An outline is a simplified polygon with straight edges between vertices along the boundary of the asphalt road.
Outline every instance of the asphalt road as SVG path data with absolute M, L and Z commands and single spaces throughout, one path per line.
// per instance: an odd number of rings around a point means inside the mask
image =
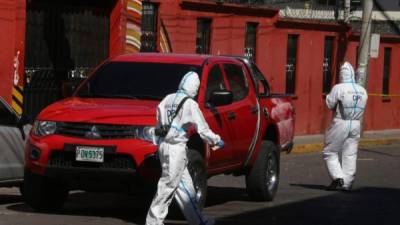
M 334 192 L 328 192 L 324 190 L 329 181 L 320 153 L 282 155 L 281 164 L 281 181 L 278 194 L 274 202 L 252 202 L 245 193 L 244 177 L 222 176 L 213 177 L 209 181 L 209 192 L 205 214 L 216 219 L 218 225 L 342 225 L 400 225 L 400 143 L 395 143 L 390 145 L 372 146 L 359 152 L 358 169 L 354 192 L 350 193 Z M 47 214 L 37 213 L 24 203 L 16 188 L 1 188 L 0 193 L 0 225 L 72 225 L 95 224 L 102 225 L 143 224 L 146 213 L 146 205 L 144 200 L 131 196 L 111 194 L 91 194 L 80 192 L 72 193 L 63 210 L 57 213 Z M 169 219 L 166 224 L 172 225 L 179 224 L 186 224 L 184 220 L 174 219 Z

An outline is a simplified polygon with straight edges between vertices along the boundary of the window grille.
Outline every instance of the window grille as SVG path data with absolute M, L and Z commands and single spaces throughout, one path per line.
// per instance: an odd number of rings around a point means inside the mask
M 287 50 L 287 54 L 286 73 L 286 93 L 289 94 L 294 94 L 295 92 L 296 71 L 297 51 L 297 44 L 299 35 L 288 34 Z
M 210 48 L 211 28 L 211 19 L 205 18 L 199 18 L 197 21 L 197 26 L 196 45 L 196 53 L 199 54 L 209 54 L 210 52 Z
M 329 93 L 331 85 L 332 71 L 333 53 L 334 41 L 334 37 L 328 36 L 330 37 L 325 37 L 324 51 L 323 66 L 323 93 Z

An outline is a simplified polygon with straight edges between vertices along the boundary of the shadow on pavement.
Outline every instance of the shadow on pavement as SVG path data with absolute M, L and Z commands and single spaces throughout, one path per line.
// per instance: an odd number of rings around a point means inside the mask
M 348 193 L 334 192 L 335 194 L 272 207 L 267 207 L 257 210 L 226 217 L 218 218 L 218 225 L 237 225 L 241 224 L 262 225 L 378 225 L 396 225 L 400 224 L 400 189 L 380 188 L 369 187 L 358 189 L 354 192 Z
M 137 196 L 115 194 L 93 193 L 80 192 L 78 193 L 71 193 L 68 199 L 62 210 L 49 213 L 59 215 L 97 216 L 106 217 L 112 217 L 137 224 L 144 224 L 147 211 L 151 201 L 151 198 L 141 198 Z M 221 187 L 216 187 L 210 186 L 208 189 L 208 197 L 206 207 L 223 204 L 230 201 L 250 201 L 246 194 L 245 189 L 241 188 Z M 1 200 L 0 204 L 14 204 L 7 207 L 10 210 L 21 212 L 36 213 L 31 207 L 24 203 L 21 196 L 9 196 L 6 198 Z M 179 223 L 167 222 L 166 225 L 182 224 L 183 218 L 180 213 L 176 214 L 176 209 L 173 214 L 167 217 L 171 220 L 179 220 Z
M 336 225 L 400 225 L 400 189 L 369 187 L 365 187 L 350 193 L 331 192 L 327 195 L 294 202 L 290 202 L 281 204 L 277 201 L 272 204 L 264 203 L 260 204 L 257 210 L 216 218 L 218 225 Z M 76 215 L 106 217 L 112 217 L 137 224 L 144 224 L 146 212 L 150 201 L 132 196 L 109 194 L 75 193 L 71 195 L 62 211 L 52 214 L 67 215 Z M 236 188 L 210 187 L 208 196 L 207 207 L 216 206 L 232 201 L 243 202 L 242 207 L 245 212 L 246 206 L 250 200 L 247 196 L 244 188 Z M 31 208 L 23 203 L 19 203 L 6 207 L 10 210 L 26 212 L 34 212 Z M 307 188 L 320 189 L 323 185 L 296 184 L 291 185 Z M 181 220 L 177 221 L 169 221 L 168 225 L 186 224 Z
M 370 153 L 382 155 L 396 158 L 400 158 L 400 155 L 396 155 L 384 152 L 377 150 L 366 149 L 362 149 L 362 151 L 368 152 Z
M 327 186 L 322 185 L 308 184 L 290 184 L 290 186 L 300 187 L 309 189 L 322 190 L 326 190 Z
M 129 222 L 140 224 L 144 224 L 145 217 L 151 200 L 134 196 L 118 194 L 92 193 L 81 192 L 70 194 L 63 209 L 55 212 L 42 212 L 47 214 L 64 215 L 89 216 L 108 217 L 117 218 Z M 25 203 L 18 203 L 7 207 L 7 209 L 20 212 L 37 213 L 32 208 Z
M 243 188 L 222 187 L 209 186 L 207 191 L 208 191 L 207 195 L 206 207 L 212 206 L 215 205 L 220 205 L 230 201 L 251 201 L 251 200 L 248 196 L 245 189 Z

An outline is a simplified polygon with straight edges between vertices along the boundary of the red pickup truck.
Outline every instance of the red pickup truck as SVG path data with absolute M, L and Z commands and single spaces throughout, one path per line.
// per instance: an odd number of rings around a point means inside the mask
M 28 204 L 37 210 L 45 210 L 61 208 L 70 190 L 103 191 L 122 191 L 140 193 L 153 191 L 159 175 L 159 165 L 157 159 L 157 147 L 153 143 L 152 131 L 156 122 L 156 108 L 161 99 L 168 94 L 176 91 L 183 75 L 190 71 L 195 71 L 200 75 L 201 83 L 197 100 L 206 120 L 213 131 L 221 136 L 225 143 L 224 150 L 210 151 L 210 146 L 202 141 L 197 132 L 189 132 L 190 137 L 188 144 L 189 170 L 192 175 L 200 204 L 204 204 L 207 187 L 207 178 L 219 174 L 245 175 L 248 194 L 255 200 L 272 200 L 276 193 L 279 181 L 279 173 L 280 151 L 290 150 L 292 146 L 294 127 L 294 110 L 289 97 L 271 94 L 267 81 L 255 65 L 244 58 L 217 56 L 167 54 L 137 54 L 119 56 L 105 61 L 79 86 L 72 96 L 48 106 L 36 118 L 25 149 L 25 197 Z

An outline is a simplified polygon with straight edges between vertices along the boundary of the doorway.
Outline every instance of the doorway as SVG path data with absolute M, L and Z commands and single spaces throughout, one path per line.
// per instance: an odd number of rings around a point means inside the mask
M 98 64 L 107 58 L 109 54 L 109 29 L 110 31 L 109 19 L 114 3 L 112 0 L 106 1 L 52 0 L 36 0 L 27 2 L 26 27 L 25 66 L 24 109 L 24 113 L 33 120 L 41 110 L 48 105 L 62 98 L 62 85 L 68 82 L 79 82 L 86 77 L 91 70 Z

